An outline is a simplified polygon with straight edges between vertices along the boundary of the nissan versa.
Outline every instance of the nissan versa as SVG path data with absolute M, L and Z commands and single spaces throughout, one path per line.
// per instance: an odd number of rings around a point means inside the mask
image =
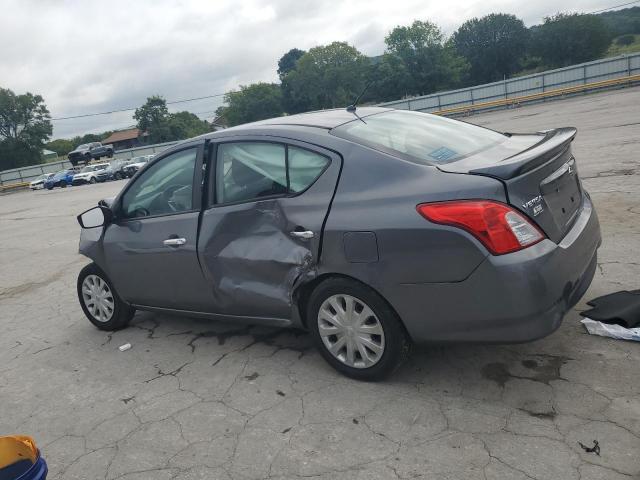
M 601 240 L 599 225 L 591 200 L 581 185 L 570 146 L 577 130 L 569 127 L 530 134 L 502 133 L 434 115 L 369 107 L 348 110 L 332 110 L 277 118 L 215 132 L 182 143 L 156 157 L 129 182 L 115 199 L 105 200 L 77 217 L 82 227 L 79 251 L 94 261 L 80 271 L 77 289 L 82 310 L 99 329 L 110 330 L 126 327 L 136 309 L 284 327 L 301 327 L 310 331 L 324 359 L 340 372 L 359 379 L 378 379 L 392 372 L 415 342 L 526 342 L 551 334 L 589 286 L 596 267 L 596 252 Z

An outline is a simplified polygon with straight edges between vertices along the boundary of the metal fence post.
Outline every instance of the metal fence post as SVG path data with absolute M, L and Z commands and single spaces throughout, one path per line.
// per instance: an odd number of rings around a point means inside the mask
M 631 57 L 627 56 L 627 76 L 631 76 Z
M 586 65 L 584 65 L 582 69 L 583 71 L 583 84 L 586 84 L 587 82 Z
M 542 93 L 546 92 L 545 91 L 545 75 L 543 72 L 542 76 L 541 81 L 542 79 Z
M 471 101 L 471 105 L 474 105 L 474 100 L 473 89 L 470 89 L 470 95 Z

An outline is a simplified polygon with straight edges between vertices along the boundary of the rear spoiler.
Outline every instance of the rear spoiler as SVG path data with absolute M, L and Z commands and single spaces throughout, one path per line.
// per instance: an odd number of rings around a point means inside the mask
M 496 177 L 506 180 L 516 177 L 539 166 L 544 164 L 564 152 L 569 146 L 577 134 L 577 129 L 573 127 L 565 127 L 539 132 L 544 135 L 543 139 L 531 147 L 515 155 L 506 158 L 493 165 L 472 170 L 468 173 Z

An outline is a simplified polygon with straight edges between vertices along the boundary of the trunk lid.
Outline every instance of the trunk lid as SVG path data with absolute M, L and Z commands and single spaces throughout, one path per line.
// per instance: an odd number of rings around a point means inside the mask
M 559 242 L 573 225 L 581 204 L 583 195 L 570 145 L 576 134 L 576 128 L 560 128 L 534 134 L 511 134 L 506 141 L 479 153 L 451 163 L 437 166 L 441 170 L 447 172 L 488 176 L 498 179 L 504 183 L 509 203 L 529 216 L 547 235 L 554 242 Z

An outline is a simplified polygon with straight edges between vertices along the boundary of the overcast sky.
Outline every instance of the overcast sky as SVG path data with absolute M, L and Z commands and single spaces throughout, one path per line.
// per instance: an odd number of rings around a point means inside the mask
M 33 0 L 0 0 L 0 86 L 21 94 L 27 91 L 43 95 L 53 118 L 138 106 L 150 95 L 159 94 L 170 100 L 198 97 L 227 91 L 251 82 L 276 80 L 277 60 L 292 47 L 304 49 L 338 40 L 348 42 L 367 55 L 378 55 L 384 52 L 384 37 L 394 26 L 409 24 L 415 19 L 435 21 L 449 35 L 466 19 L 494 12 L 512 13 L 523 19 L 528 26 L 541 22 L 542 17 L 561 11 L 591 11 L 623 3 L 619 0 L 394 0 L 313 0 L 225 0 L 193 1 L 163 0 L 91 1 Z M 54 122 L 54 138 L 125 127 L 134 123 L 130 112 L 105 116 Z M 172 110 L 188 110 L 210 120 L 221 99 L 210 99 L 176 105 Z

